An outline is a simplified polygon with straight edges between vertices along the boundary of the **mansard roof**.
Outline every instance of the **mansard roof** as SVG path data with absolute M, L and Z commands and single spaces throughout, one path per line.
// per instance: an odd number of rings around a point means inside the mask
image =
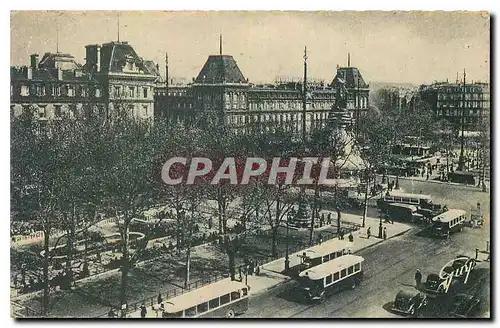
M 341 82 L 346 84 L 346 88 L 358 88 L 358 78 L 359 80 L 359 88 L 367 88 L 369 87 L 364 80 L 358 68 L 352 67 L 338 67 L 336 75 L 331 84 L 333 85 Z
M 143 59 L 139 57 L 132 46 L 126 42 L 110 42 L 102 45 L 101 50 L 101 71 L 111 73 L 123 73 L 123 68 L 127 62 L 132 61 L 138 69 L 137 73 L 141 74 L 146 74 L 155 75 L 145 64 Z
M 202 84 L 217 84 L 230 83 L 234 84 L 243 83 L 248 83 L 248 81 L 243 75 L 233 57 L 229 55 L 210 55 L 202 69 L 195 80 L 195 83 Z

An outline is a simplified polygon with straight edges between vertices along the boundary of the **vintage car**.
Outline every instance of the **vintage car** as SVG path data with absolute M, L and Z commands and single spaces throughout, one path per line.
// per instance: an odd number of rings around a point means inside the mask
M 445 292 L 441 285 L 442 281 L 444 280 L 440 278 L 438 274 L 429 274 L 426 279 L 425 286 L 425 291 L 432 296 Z
M 392 311 L 399 313 L 407 314 L 411 316 L 415 316 L 419 314 L 423 308 L 427 305 L 427 296 L 423 293 L 415 289 L 403 289 L 398 292 L 396 296 L 392 307 Z
M 480 300 L 475 297 L 471 295 L 461 293 L 454 296 L 451 303 L 450 314 L 452 317 L 466 318 L 474 316 L 479 310 Z

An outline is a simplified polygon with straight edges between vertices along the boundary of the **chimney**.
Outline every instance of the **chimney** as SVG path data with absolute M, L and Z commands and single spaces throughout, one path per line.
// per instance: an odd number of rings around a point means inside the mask
M 27 78 L 28 80 L 32 80 L 33 76 L 33 69 L 30 67 L 28 67 L 27 70 Z
M 63 73 L 61 68 L 57 68 L 57 77 L 60 82 L 63 78 Z
M 38 69 L 39 63 L 39 55 L 37 54 L 33 54 L 29 57 L 31 57 L 31 66 L 29 66 L 33 69 Z
M 96 72 L 100 72 L 101 64 L 101 54 L 100 52 L 101 48 L 98 44 L 96 47 L 97 48 L 96 51 L 97 52 L 96 57 Z
M 99 45 L 87 45 L 86 48 L 86 68 L 87 72 L 99 72 L 101 64 L 100 47 Z

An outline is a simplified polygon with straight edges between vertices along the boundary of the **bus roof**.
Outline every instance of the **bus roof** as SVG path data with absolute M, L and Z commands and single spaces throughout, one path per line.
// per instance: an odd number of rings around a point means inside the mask
M 299 276 L 304 277 L 308 277 L 312 280 L 316 280 L 324 278 L 327 275 L 332 273 L 337 272 L 343 269 L 364 261 L 364 257 L 353 255 L 345 255 L 337 258 L 314 267 L 306 270 L 300 273 Z
M 244 283 L 236 281 L 232 281 L 228 278 L 219 281 L 188 292 L 181 295 L 165 301 L 165 308 L 168 313 L 175 313 L 187 309 L 202 303 L 207 302 L 213 299 L 243 288 L 248 288 Z
M 331 240 L 320 245 L 318 245 L 303 252 L 307 256 L 311 257 L 312 258 L 321 257 L 328 254 L 348 248 L 349 243 L 345 240 L 341 240 L 335 239 L 337 240 Z
M 407 208 L 413 210 L 417 210 L 417 207 L 415 205 L 399 203 L 391 203 L 387 205 L 390 207 L 396 207 Z
M 466 211 L 458 209 L 449 209 L 449 210 L 433 218 L 432 221 L 436 221 L 439 220 L 442 222 L 448 222 L 462 215 L 466 215 Z
M 419 194 L 406 193 L 398 192 L 391 191 L 389 197 L 393 196 L 400 197 L 412 198 L 425 199 L 431 199 L 431 195 Z

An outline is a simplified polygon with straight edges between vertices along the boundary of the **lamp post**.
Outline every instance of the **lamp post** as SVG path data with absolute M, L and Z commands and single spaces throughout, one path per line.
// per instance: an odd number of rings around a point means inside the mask
M 289 227 L 290 215 L 287 215 L 286 220 L 286 241 L 285 260 L 285 271 L 288 271 L 290 267 L 289 252 Z
M 379 224 L 378 237 L 381 238 L 382 238 L 383 227 L 382 218 L 382 214 L 383 216 L 382 212 L 380 212 L 379 217 Z

